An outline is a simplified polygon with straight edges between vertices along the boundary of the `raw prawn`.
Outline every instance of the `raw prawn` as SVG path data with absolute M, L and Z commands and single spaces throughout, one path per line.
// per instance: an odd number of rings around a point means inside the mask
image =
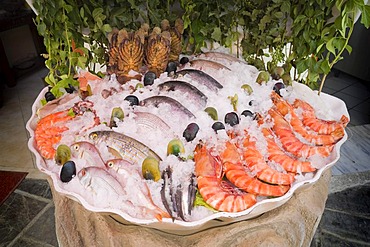
M 220 211 L 231 212 L 237 212 L 245 210 L 256 203 L 256 196 L 245 192 L 237 188 L 227 181 L 222 179 L 223 175 L 222 166 L 220 159 L 211 155 L 209 150 L 203 145 L 199 144 L 196 148 L 194 157 L 195 163 L 195 167 L 198 183 L 198 190 L 207 204 Z
M 257 178 L 263 181 L 271 184 L 290 185 L 294 180 L 294 176 L 291 174 L 280 172 L 275 170 L 266 163 L 262 154 L 258 151 L 256 146 L 255 141 L 251 141 L 248 135 L 244 140 L 243 145 L 245 149 L 243 152 L 243 159 L 251 170 L 251 172 L 256 174 Z
M 40 120 L 37 124 L 35 131 L 35 139 L 37 148 L 40 152 L 41 156 L 47 159 L 52 159 L 55 155 L 56 151 L 54 147 L 60 141 L 62 137 L 62 133 L 69 129 L 65 125 L 65 123 L 71 120 L 73 116 L 68 115 L 68 111 L 62 111 L 50 114 Z
M 308 158 L 316 154 L 325 157 L 329 156 L 335 145 L 316 146 L 312 146 L 301 141 L 296 137 L 290 125 L 283 117 L 280 113 L 275 110 L 272 107 L 269 111 L 269 115 L 273 118 L 273 132 L 277 135 L 285 150 L 289 152 L 298 157 Z
M 230 143 L 228 144 L 224 152 L 220 155 L 224 158 L 223 165 L 225 174 L 229 181 L 233 184 L 240 189 L 248 192 L 254 194 L 264 196 L 281 196 L 285 194 L 289 190 L 290 186 L 286 185 L 274 185 L 263 182 L 252 176 L 250 171 L 246 167 L 242 165 L 239 153 L 236 146 Z
M 315 111 L 311 105 L 304 101 L 299 99 L 296 99 L 293 104 L 294 108 L 299 108 L 303 110 L 302 116 L 303 120 L 302 119 L 303 124 L 316 132 L 320 134 L 330 134 L 334 132 L 334 131 L 343 130 L 343 128 L 347 126 L 349 119 L 347 116 L 343 115 L 339 121 L 333 121 L 323 120 L 316 117 L 315 112 Z
M 312 167 L 311 162 L 307 161 L 302 161 L 298 159 L 292 157 L 287 154 L 275 141 L 273 137 L 273 135 L 269 129 L 263 128 L 262 131 L 265 137 L 266 142 L 267 140 L 268 158 L 269 160 L 277 163 L 283 167 L 287 172 L 297 173 L 298 172 L 312 172 L 316 170 L 316 168 Z
M 329 134 L 319 134 L 315 132 L 307 130 L 302 121 L 294 111 L 294 107 L 291 105 L 275 92 L 272 91 L 271 98 L 280 114 L 281 114 L 287 119 L 294 130 L 296 132 L 302 136 L 306 140 L 311 143 L 315 145 L 327 145 L 334 144 L 344 137 L 344 128 L 338 128 Z M 286 117 L 289 113 L 289 118 Z

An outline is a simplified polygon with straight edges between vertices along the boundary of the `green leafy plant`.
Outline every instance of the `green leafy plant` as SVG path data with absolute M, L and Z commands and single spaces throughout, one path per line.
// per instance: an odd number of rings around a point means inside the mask
M 46 60 L 45 64 L 49 71 L 48 75 L 45 77 L 45 81 L 50 85 L 52 93 L 58 97 L 63 94 L 63 88 L 79 85 L 75 78 L 77 67 L 88 70 L 95 73 L 100 68 L 95 68 L 96 64 L 105 65 L 105 56 L 108 43 L 107 35 L 114 27 L 132 29 L 137 29 L 143 21 L 154 26 L 159 26 L 162 19 L 166 18 L 173 22 L 177 16 L 171 9 L 174 0 L 161 1 L 163 0 L 131 0 L 127 1 L 117 0 L 109 0 L 105 1 L 101 0 L 86 1 L 72 0 L 35 0 L 34 6 L 38 13 L 35 21 L 39 34 L 44 37 L 44 44 L 48 53 L 43 55 Z
M 207 46 L 211 48 L 217 43 L 228 48 L 233 52 L 261 70 L 272 72 L 279 64 L 287 71 L 293 71 L 294 79 L 306 84 L 320 92 L 327 76 L 334 64 L 342 58 L 343 52 L 351 52 L 352 48 L 348 45 L 354 26 L 357 14 L 361 13 L 361 22 L 368 28 L 370 24 L 370 6 L 364 4 L 363 0 L 295 0 L 291 1 L 279 0 L 256 0 L 252 1 L 238 0 L 227 1 L 215 0 L 112 0 L 95 0 L 87 2 L 76 0 L 35 0 L 35 7 L 39 14 L 35 21 L 39 32 L 44 38 L 44 42 L 48 53 L 44 55 L 46 59 L 46 65 L 50 72 L 45 79 L 57 96 L 62 95 L 61 88 L 78 84 L 74 77 L 77 67 L 84 68 L 96 72 L 95 64 L 104 64 L 108 41 L 106 37 L 113 27 L 132 29 L 136 29 L 144 22 L 154 26 L 159 26 L 162 19 L 173 21 L 179 16 L 183 18 L 185 30 L 184 52 L 191 53 L 200 52 L 201 48 Z

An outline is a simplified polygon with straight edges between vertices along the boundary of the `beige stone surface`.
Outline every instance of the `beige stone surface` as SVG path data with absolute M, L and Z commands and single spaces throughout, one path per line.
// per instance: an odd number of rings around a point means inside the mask
M 313 185 L 295 192 L 291 199 L 283 205 L 256 218 L 206 230 L 185 236 L 181 236 L 162 232 L 157 230 L 135 225 L 125 225 L 116 221 L 110 216 L 106 214 L 92 212 L 87 210 L 80 204 L 52 190 L 55 204 L 56 232 L 60 246 L 159 246 L 272 246 L 309 246 L 323 212 L 328 194 L 328 188 L 332 171 L 328 170 L 323 175 L 318 182 Z

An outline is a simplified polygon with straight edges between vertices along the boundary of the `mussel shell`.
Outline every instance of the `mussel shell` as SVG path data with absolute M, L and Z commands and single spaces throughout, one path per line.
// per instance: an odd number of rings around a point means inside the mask
M 183 133 L 183 137 L 189 142 L 195 139 L 196 136 L 199 130 L 199 126 L 195 123 L 190 123 L 186 128 Z
M 239 124 L 239 119 L 238 115 L 234 112 L 230 112 L 225 115 L 225 120 L 224 118 L 225 123 L 231 125 L 229 126 L 234 126 L 238 124 Z
M 149 71 L 145 74 L 144 79 L 144 86 L 152 85 L 153 84 L 155 79 L 156 79 L 156 74 L 154 72 L 150 71 Z
M 72 180 L 76 175 L 76 166 L 74 162 L 72 161 L 67 161 L 63 166 L 60 173 L 60 178 L 62 182 L 66 183 Z
M 167 146 L 167 155 L 174 154 L 172 155 L 178 156 L 182 153 L 185 153 L 185 149 L 183 143 L 178 139 L 174 139 L 170 141 Z
M 127 96 L 126 96 L 124 100 L 128 101 L 130 104 L 130 106 L 139 105 L 139 99 L 134 95 L 129 95 Z
M 161 173 L 159 167 L 159 161 L 153 157 L 148 156 L 143 162 L 142 165 L 142 174 L 145 180 L 151 180 L 158 181 L 161 177 Z
M 55 158 L 56 163 L 59 165 L 65 164 L 71 157 L 71 151 L 70 147 L 64 144 L 62 144 L 58 146 L 56 151 Z
M 208 107 L 203 111 L 207 112 L 210 117 L 214 120 L 218 120 L 218 115 L 217 110 L 213 107 Z
M 218 129 L 219 130 L 225 129 L 225 127 L 223 123 L 221 122 L 216 122 L 212 125 L 212 129 L 217 133 Z

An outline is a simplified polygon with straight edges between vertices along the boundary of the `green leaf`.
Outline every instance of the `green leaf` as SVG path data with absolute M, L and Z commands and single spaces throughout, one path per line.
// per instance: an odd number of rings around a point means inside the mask
M 345 49 L 346 49 L 349 54 L 353 53 L 352 52 L 352 47 L 350 45 L 346 45 Z
M 221 40 L 221 34 L 222 36 L 221 29 L 218 27 L 214 28 L 214 29 L 211 36 L 212 38 L 213 39 L 218 42 L 222 41 Z
M 363 5 L 365 6 L 361 7 L 361 13 L 362 11 L 361 19 L 361 23 L 364 24 L 365 27 L 368 28 L 370 27 L 370 5 Z
M 37 24 L 37 29 L 39 34 L 42 36 L 46 35 L 45 34 L 46 28 L 46 26 L 44 22 L 41 22 L 38 26 Z
M 322 60 L 320 64 L 320 68 L 323 72 L 325 74 L 329 74 L 329 73 L 331 69 L 329 63 L 329 61 L 325 59 L 326 60 Z
M 326 43 L 326 47 L 329 52 L 335 55 L 335 49 L 333 43 L 333 42 L 335 38 L 334 37 L 332 38 Z
M 208 204 L 205 202 L 203 198 L 199 192 L 198 190 L 196 193 L 196 196 L 194 202 L 194 206 L 203 206 L 215 212 L 217 212 L 217 210 L 216 210 Z
M 297 68 L 296 66 L 297 71 L 299 74 L 302 73 L 307 70 L 308 66 L 307 65 L 306 60 L 301 60 L 297 62 Z

